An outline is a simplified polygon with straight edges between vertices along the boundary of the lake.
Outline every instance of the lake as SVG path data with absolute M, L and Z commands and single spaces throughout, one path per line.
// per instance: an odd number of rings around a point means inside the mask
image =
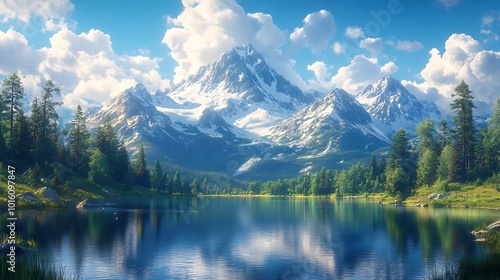
M 485 245 L 475 243 L 469 231 L 500 219 L 500 211 L 479 209 L 435 209 L 382 205 L 371 199 L 345 199 L 269 197 L 199 197 L 162 200 L 121 201 L 117 206 L 94 209 L 32 210 L 18 211 L 18 235 L 34 239 L 50 261 L 64 268 L 66 277 L 78 274 L 82 279 L 332 279 L 413 279 L 426 277 L 437 267 L 458 259 L 463 254 L 479 254 Z M 0 219 L 6 221 L 4 213 Z

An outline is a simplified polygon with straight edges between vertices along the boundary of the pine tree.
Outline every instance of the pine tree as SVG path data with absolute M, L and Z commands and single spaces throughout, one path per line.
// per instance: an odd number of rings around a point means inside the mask
M 498 98 L 495 104 L 490 122 L 490 126 L 489 128 L 490 134 L 488 139 L 491 144 L 490 150 L 493 154 L 492 158 L 493 164 L 492 163 L 493 172 L 500 173 L 500 98 Z
M 408 133 L 403 129 L 399 129 L 394 136 L 392 140 L 390 157 L 386 169 L 386 187 L 389 193 L 396 195 L 402 199 L 406 198 L 412 191 L 411 187 L 414 185 L 416 165 L 411 156 L 408 137 L 407 139 Z
M 22 106 L 22 100 L 25 96 L 24 92 L 24 88 L 20 79 L 16 71 L 7 77 L 3 82 L 1 94 L 1 98 L 0 103 L 4 105 L 1 107 L 6 107 L 6 112 L 8 116 L 9 122 L 9 149 L 8 153 L 12 160 L 13 159 L 14 153 L 14 143 L 13 139 L 14 135 L 14 118 L 16 114 L 21 110 Z M 3 110 L 0 110 L 0 113 L 3 113 Z
M 78 105 L 72 122 L 73 126 L 70 131 L 69 136 L 69 155 L 74 167 L 76 167 L 81 173 L 85 173 L 87 169 L 89 157 L 88 153 L 90 137 L 90 134 L 86 126 L 86 118 L 84 117 L 82 109 L 80 105 Z
M 379 173 L 379 171 L 376 158 L 374 155 L 371 155 L 370 161 L 369 165 L 370 179 L 374 180 L 378 177 Z
M 166 192 L 171 195 L 174 193 L 173 178 L 174 177 L 170 176 L 166 175 L 165 184 L 166 188 Z
M 473 169 L 474 153 L 474 148 L 476 144 L 475 129 L 473 121 L 473 108 L 474 108 L 472 92 L 463 80 L 454 90 L 452 97 L 456 97 L 451 104 L 451 108 L 455 114 L 454 120 L 455 128 L 455 132 L 453 136 L 455 144 L 454 146 L 456 158 L 454 157 L 451 164 L 458 165 L 452 168 L 457 171 L 456 172 L 453 177 L 454 181 L 465 181 Z
M 438 180 L 443 181 L 448 181 L 449 177 L 449 171 L 451 162 L 452 152 L 452 145 L 448 145 L 443 148 L 439 157 L 439 161 L 437 170 Z
M 479 144 L 476 153 L 477 151 L 477 172 L 481 179 L 485 179 L 491 176 L 496 173 L 500 172 L 500 98 L 498 98 L 495 104 L 489 126 L 481 131 Z
M 419 152 L 422 153 L 427 149 L 429 149 L 436 150 L 437 146 L 437 142 L 436 137 L 437 132 L 435 128 L 435 124 L 433 120 L 428 119 L 426 120 L 425 120 L 417 126 L 416 131 L 416 135 L 418 136 L 419 140 Z
M 175 172 L 172 184 L 173 182 L 173 193 L 182 193 L 182 186 L 181 177 L 179 171 L 176 171 L 176 174 Z
M 193 180 L 190 185 L 190 191 L 191 195 L 198 195 L 199 191 L 199 186 L 198 179 L 196 178 L 194 179 Z
M 33 168 L 29 168 L 27 172 L 27 182 L 29 186 L 35 189 L 36 189 L 40 188 L 41 184 L 41 182 L 40 180 L 43 174 L 42 175 L 42 171 L 38 163 L 35 163 L 34 167 Z
M 151 188 L 160 191 L 162 190 L 165 184 L 165 179 L 161 164 L 159 160 L 158 159 L 155 163 L 153 170 L 151 174 Z
M 4 136 L 3 135 L 2 123 L 0 121 L 0 163 L 5 161 L 6 159 L 7 153 L 7 149 Z
M 136 180 L 139 185 L 144 187 L 146 188 L 150 188 L 150 177 L 149 172 L 147 169 L 146 161 L 145 156 L 144 147 L 141 145 L 139 150 L 138 157 L 135 163 L 135 174 Z
M 89 166 L 88 178 L 89 182 L 96 184 L 108 184 L 110 181 L 111 168 L 110 168 L 107 157 L 96 148 L 91 150 Z
M 28 118 L 24 114 L 24 110 L 20 109 L 15 118 L 13 136 L 14 157 L 18 160 L 17 161 L 22 163 L 27 164 L 31 163 L 31 156 L 30 149 L 31 143 Z
M 417 170 L 417 185 L 421 186 L 424 185 L 431 186 L 435 181 L 437 177 L 438 156 L 437 154 L 438 146 L 436 138 L 436 134 L 435 125 L 432 120 L 426 120 L 417 126 L 416 133 L 419 139 L 419 156 Z
M 37 100 L 35 105 L 32 109 L 32 117 L 39 118 L 32 121 L 39 126 L 33 129 L 36 129 L 36 142 L 34 142 L 36 159 L 37 162 L 49 162 L 57 157 L 57 142 L 58 144 L 57 129 L 58 115 L 55 108 L 63 103 L 60 102 L 53 101 L 54 95 L 60 95 L 60 89 L 54 85 L 51 80 L 47 80 L 42 88 L 42 96 L 40 100 Z
M 94 136 L 93 146 L 98 148 L 102 153 L 106 155 L 109 161 L 110 166 L 112 170 L 112 175 L 115 180 L 119 182 L 125 182 L 128 174 L 129 166 L 129 157 L 123 142 L 119 142 L 118 137 L 111 123 L 111 119 L 107 117 L 104 121 L 104 123 L 96 129 L 95 138 Z
M 449 145 L 451 145 L 450 157 L 450 161 L 448 169 L 448 182 L 457 182 L 463 180 L 463 169 L 461 168 L 463 165 L 462 163 L 463 159 L 460 155 L 460 149 L 458 141 L 453 143 Z
M 437 178 L 437 171 L 439 160 L 436 151 L 432 149 L 427 148 L 420 156 L 418 163 L 417 174 L 417 185 L 421 186 L 425 185 L 429 186 L 433 185 Z
M 116 155 L 117 160 L 113 168 L 114 170 L 114 177 L 116 181 L 124 183 L 128 177 L 129 173 L 130 162 L 128 153 L 123 142 L 122 141 L 119 145 L 118 149 L 117 156 Z
M 204 195 L 208 194 L 208 182 L 207 178 L 204 178 L 203 183 L 202 181 L 201 189 L 203 193 L 204 194 L 206 194 Z
M 40 144 L 40 138 L 42 122 L 42 117 L 41 108 L 39 105 L 39 99 L 36 95 L 32 102 L 31 109 L 31 115 L 29 119 L 30 129 L 31 146 L 30 148 L 35 162 L 38 162 L 38 159 L 41 158 L 40 151 L 41 153 Z
M 450 144 L 450 129 L 449 129 L 447 121 L 444 119 L 442 119 L 439 123 L 437 138 L 438 146 L 439 144 L 439 149 L 438 153 L 440 153 L 443 148 L 449 144 Z

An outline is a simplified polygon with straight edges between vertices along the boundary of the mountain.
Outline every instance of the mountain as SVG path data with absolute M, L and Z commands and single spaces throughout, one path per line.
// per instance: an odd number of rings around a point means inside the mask
M 368 113 L 379 122 L 381 129 L 387 132 L 393 132 L 401 128 L 403 128 L 409 131 L 414 131 L 416 126 L 424 120 L 429 118 L 435 121 L 439 121 L 443 116 L 436 105 L 428 101 L 420 101 L 413 95 L 397 80 L 387 76 L 367 86 L 363 91 L 359 92 L 356 96 L 357 101 L 362 104 Z
M 369 158 L 374 151 L 378 153 L 390 144 L 389 134 L 400 127 L 413 128 L 424 119 L 429 117 L 437 119 L 441 115 L 436 106 L 428 102 L 419 101 L 404 88 L 399 81 L 387 77 L 370 85 L 354 97 L 340 88 L 324 94 L 316 91 L 303 92 L 270 67 L 259 53 L 250 45 L 243 45 L 225 53 L 216 61 L 200 68 L 198 72 L 166 91 L 156 91 L 151 95 L 141 83 L 126 90 L 101 106 L 88 109 L 86 116 L 90 127 L 95 127 L 108 117 L 133 157 L 140 145 L 144 145 L 147 159 L 152 164 L 156 159 L 191 169 L 218 172 L 244 179 L 256 179 L 265 180 L 296 176 L 298 172 L 319 170 L 323 166 L 334 168 L 346 168 L 350 164 Z
M 301 148 L 309 158 L 314 157 L 324 156 L 329 153 L 341 151 L 363 150 L 372 151 L 377 148 L 387 145 L 390 140 L 386 135 L 377 128 L 373 122 L 371 117 L 357 101 L 352 95 L 341 89 L 336 89 L 331 91 L 326 95 L 300 111 L 292 117 L 275 125 L 271 130 L 272 132 L 271 137 L 278 143 L 290 146 L 294 145 Z
M 99 107 L 91 108 L 85 113 L 89 127 L 94 128 L 108 118 L 129 151 L 134 155 L 140 145 L 144 145 L 147 154 L 147 158 L 151 164 L 156 160 L 172 163 L 193 169 L 225 172 L 227 163 L 232 160 L 241 160 L 242 154 L 235 148 L 241 140 L 231 135 L 231 143 L 220 137 L 215 137 L 202 132 L 195 126 L 189 124 L 174 123 L 168 115 L 158 110 L 154 103 L 157 103 L 158 93 L 152 96 L 141 83 L 128 89 Z M 217 115 L 207 110 L 202 123 L 208 127 L 221 130 L 228 129 L 229 125 L 224 123 Z
M 264 58 L 249 44 L 245 44 L 225 53 L 216 61 L 200 68 L 197 73 L 191 76 L 171 89 L 167 95 L 177 103 L 199 114 L 194 116 L 199 119 L 200 113 L 209 108 L 220 115 L 228 123 L 259 136 L 264 135 L 271 126 L 280 121 L 291 116 L 300 109 L 314 101 L 314 96 L 304 93 L 297 87 L 293 85 L 284 77 L 268 66 Z M 169 109 L 168 112 L 175 114 L 181 114 L 183 112 Z

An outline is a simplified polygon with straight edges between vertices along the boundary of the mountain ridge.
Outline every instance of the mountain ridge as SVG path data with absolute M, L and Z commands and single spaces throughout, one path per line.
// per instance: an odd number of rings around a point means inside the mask
M 215 63 L 201 67 L 199 71 L 168 91 L 156 91 L 151 95 L 141 83 L 132 87 L 97 108 L 86 111 L 90 126 L 96 127 L 106 117 L 111 118 L 112 124 L 128 147 L 136 149 L 137 145 L 144 144 L 150 161 L 157 159 L 189 168 L 226 173 L 230 175 L 244 177 L 250 174 L 266 173 L 272 167 L 277 175 L 315 170 L 326 163 L 332 164 L 342 162 L 346 159 L 359 160 L 366 159 L 374 152 L 389 145 L 391 133 L 404 123 L 404 128 L 414 129 L 419 120 L 434 113 L 439 116 L 437 108 L 419 100 L 408 92 L 400 82 L 389 76 L 373 83 L 354 96 L 341 89 L 334 89 L 325 94 L 317 92 L 304 93 L 267 65 L 262 56 L 250 45 L 243 45 L 223 54 Z M 420 108 L 418 118 L 408 118 L 414 108 Z

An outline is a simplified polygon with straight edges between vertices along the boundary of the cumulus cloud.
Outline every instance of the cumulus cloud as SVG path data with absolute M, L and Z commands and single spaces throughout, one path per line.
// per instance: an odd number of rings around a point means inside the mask
M 396 49 L 399 50 L 401 50 L 407 52 L 412 52 L 420 50 L 424 47 L 423 46 L 419 41 L 398 41 L 396 45 Z
M 365 49 L 369 51 L 374 55 L 377 55 L 382 53 L 383 52 L 384 44 L 382 38 L 378 37 L 378 38 L 367 37 L 369 38 L 364 39 L 360 41 L 359 46 L 360 48 Z
M 357 39 L 365 37 L 365 34 L 362 28 L 360 27 L 347 27 L 345 31 L 345 36 L 346 36 L 352 39 Z
M 335 42 L 332 47 L 334 53 L 337 54 L 341 54 L 345 52 L 345 46 L 338 42 Z
M 304 27 L 296 28 L 290 36 L 290 39 L 296 44 L 301 47 L 310 47 L 313 52 L 317 54 L 327 47 L 336 30 L 333 14 L 325 10 L 321 10 L 321 11 L 313 13 L 307 15 L 303 21 Z
M 175 18 L 168 17 L 168 22 L 171 26 L 166 31 L 162 42 L 170 49 L 170 55 L 178 64 L 175 69 L 174 82 L 178 83 L 197 71 L 200 67 L 215 61 L 225 52 L 241 44 L 250 43 L 261 53 L 269 64 L 293 83 L 303 88 L 307 85 L 293 69 L 294 61 L 283 54 L 281 48 L 287 41 L 286 34 L 275 25 L 271 15 L 261 13 L 247 14 L 242 7 L 237 4 L 235 0 L 183 0 L 184 10 Z M 307 21 L 315 26 L 317 17 L 312 15 Z M 302 32 L 313 32 L 314 28 L 310 31 L 310 26 L 306 23 Z
M 0 1 L 0 21 L 7 22 L 10 20 L 18 20 L 25 23 L 35 20 L 32 24 L 39 25 L 38 27 L 44 30 L 55 31 L 67 27 L 67 25 L 64 20 L 66 15 L 74 9 L 74 5 L 68 0 L 21 0 L 11 1 Z
M 363 89 L 369 84 L 383 77 L 399 71 L 399 67 L 395 63 L 391 61 L 381 65 L 380 64 L 377 58 L 369 58 L 363 55 L 357 55 L 352 60 L 349 65 L 339 68 L 337 72 L 331 77 L 327 66 L 323 61 L 317 61 L 306 68 L 313 72 L 317 80 L 310 80 L 309 85 L 313 88 L 318 89 L 320 88 L 328 90 L 336 87 L 341 88 L 352 94 L 356 94 Z
M 329 87 L 327 80 L 330 76 L 330 74 L 326 65 L 323 61 L 317 61 L 312 64 L 307 66 L 307 70 L 311 71 L 314 73 L 316 80 L 310 80 L 309 83 L 312 88 L 319 89 L 323 90 Z
M 362 55 L 356 55 L 349 65 L 340 68 L 335 76 L 332 77 L 331 82 L 334 86 L 345 90 L 352 94 L 356 94 L 363 89 L 369 84 L 385 76 L 390 75 L 398 71 L 399 67 L 392 61 L 388 62 L 381 66 L 376 58 L 368 58 Z
M 32 96 L 39 93 L 42 80 L 51 79 L 61 88 L 64 106 L 75 109 L 78 104 L 85 108 L 107 101 L 110 97 L 139 82 L 143 83 L 149 90 L 164 89 L 169 86 L 169 81 L 162 78 L 158 72 L 159 66 L 156 59 L 140 56 L 117 55 L 112 49 L 110 36 L 98 30 L 91 30 L 87 33 L 76 34 L 69 30 L 63 29 L 54 34 L 50 39 L 50 46 L 36 50 L 31 49 L 26 38 L 21 34 L 15 31 L 0 32 L 0 56 L 7 58 L 0 61 L 0 74 L 5 75 L 17 70 L 21 72 L 27 95 Z
M 36 66 L 44 60 L 46 56 L 44 52 L 32 50 L 28 44 L 28 40 L 21 34 L 9 28 L 6 32 L 0 31 L 0 57 L 2 58 L 0 61 L 0 75 L 7 75 L 17 70 L 19 70 L 24 73 L 32 73 L 36 72 Z
M 475 103 L 480 104 L 484 103 L 491 104 L 500 95 L 500 84 L 497 78 L 500 74 L 500 52 L 488 50 L 484 50 L 480 43 L 469 35 L 463 34 L 453 34 L 447 40 L 445 44 L 445 50 L 442 54 L 435 48 L 430 51 L 430 58 L 424 69 L 419 73 L 423 79 L 423 83 L 405 82 L 421 92 L 424 97 L 430 95 L 436 98 L 436 92 L 439 93 L 440 109 L 444 111 L 449 111 L 449 105 L 454 88 L 462 80 L 469 84 L 475 98 Z

